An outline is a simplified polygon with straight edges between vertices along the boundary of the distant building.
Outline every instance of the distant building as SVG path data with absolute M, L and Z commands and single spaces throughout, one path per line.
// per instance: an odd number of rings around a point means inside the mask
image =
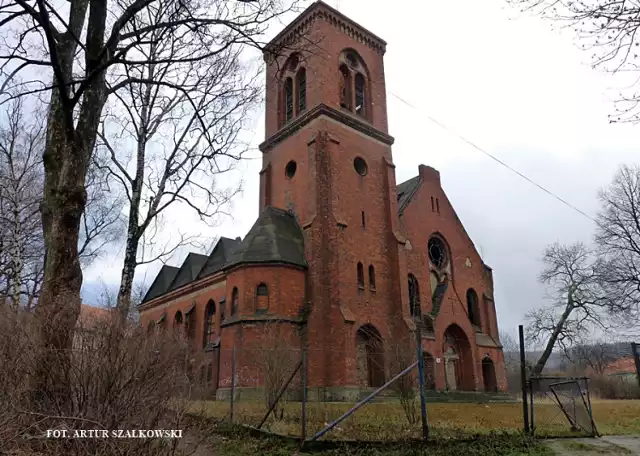
M 604 371 L 604 375 L 627 379 L 634 381 L 636 380 L 636 368 L 635 361 L 633 357 L 624 357 L 626 358 L 621 358 L 612 363 L 608 365 Z
M 221 238 L 209 255 L 189 254 L 181 267 L 163 266 L 139 308 L 142 325 L 183 328 L 195 349 L 208 353 L 207 378 L 219 397 L 229 394 L 232 348 L 236 347 L 237 390 L 261 388 L 263 379 L 245 350 L 263 341 L 265 326 L 277 323 L 288 325 L 294 349 L 307 347 L 309 397 L 321 400 L 344 400 L 383 384 L 393 376 L 390 346 L 421 328 L 428 387 L 435 390 L 505 391 L 506 379 L 495 309 L 492 270 L 483 261 L 442 188 L 438 170 L 420 164 L 417 176 L 397 185 L 391 147 L 395 139 L 388 134 L 384 63 L 386 42 L 320 0 L 310 6 L 269 44 L 268 49 L 302 48 L 274 58 L 267 50 L 266 139 L 260 146 L 264 161 L 260 174 L 259 217 L 244 239 Z M 306 41 L 320 45 L 305 50 Z

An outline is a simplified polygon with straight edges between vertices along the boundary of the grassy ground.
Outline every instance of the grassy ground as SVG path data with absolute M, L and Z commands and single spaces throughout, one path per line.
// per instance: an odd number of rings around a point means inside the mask
M 451 456 L 550 456 L 555 454 L 546 447 L 516 435 L 485 436 L 468 441 L 434 441 L 427 444 L 417 443 L 397 443 L 392 445 L 376 446 L 351 445 L 345 444 L 331 448 L 300 451 L 297 444 L 292 442 L 284 442 L 280 439 L 272 438 L 256 438 L 243 431 L 231 430 L 216 433 L 212 445 L 216 456 L 245 456 L 249 455 L 272 456 L 308 455 L 339 456 Z
M 438 440 L 453 438 L 465 438 L 498 432 L 517 433 L 522 430 L 522 403 L 516 403 L 434 403 L 428 405 L 428 417 L 432 436 Z M 411 438 L 419 438 L 421 431 L 420 423 L 410 426 L 398 401 L 385 403 L 374 403 L 366 405 L 331 431 L 325 438 L 333 440 L 351 440 L 396 441 Z M 593 404 L 594 419 L 599 432 L 604 435 L 640 434 L 640 401 L 613 401 L 595 400 Z M 571 435 L 566 419 L 557 406 L 551 403 L 537 403 L 534 412 L 539 436 L 552 436 Z M 312 435 L 346 411 L 353 404 L 309 403 L 307 407 L 307 434 Z M 280 420 L 270 418 L 263 427 L 278 434 L 300 436 L 300 403 L 288 403 L 285 408 L 284 418 Z M 235 404 L 234 422 L 255 426 L 260 422 L 266 411 L 263 402 L 241 402 Z M 208 401 L 192 403 L 193 412 L 220 419 L 229 413 L 229 404 L 225 402 Z

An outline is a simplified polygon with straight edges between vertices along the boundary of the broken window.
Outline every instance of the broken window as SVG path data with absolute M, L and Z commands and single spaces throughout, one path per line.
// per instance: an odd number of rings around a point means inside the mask
M 365 78 L 358 72 L 355 77 L 355 113 L 365 117 L 365 101 L 366 103 L 365 94 Z
M 204 334 L 203 347 L 207 346 L 208 344 L 213 342 L 213 338 L 215 333 L 215 314 L 216 310 L 215 307 L 215 303 L 212 299 L 207 304 L 205 315 L 205 321 Z
M 409 274 L 408 279 L 409 299 L 410 309 L 410 313 L 412 317 L 418 317 L 421 315 L 420 300 L 419 286 L 418 282 L 416 278 L 413 274 Z
M 438 237 L 434 236 L 429 239 L 428 244 L 428 253 L 429 259 L 431 263 L 435 268 L 440 269 L 446 266 L 447 261 L 446 248 L 444 242 Z

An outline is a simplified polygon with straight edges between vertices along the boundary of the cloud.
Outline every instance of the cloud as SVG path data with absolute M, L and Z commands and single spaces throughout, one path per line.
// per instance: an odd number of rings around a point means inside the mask
M 594 223 L 476 150 L 456 136 L 460 134 L 593 217 L 597 210 L 596 191 L 609 182 L 620 163 L 631 163 L 637 158 L 637 129 L 629 125 L 608 124 L 619 79 L 589 68 L 586 62 L 589 56 L 577 49 L 568 31 L 554 31 L 542 19 L 520 15 L 498 0 L 459 0 L 453 3 L 412 1 L 390 10 L 387 0 L 340 0 L 340 10 L 388 42 L 385 66 L 390 132 L 396 139 L 393 151 L 398 183 L 417 174 L 418 164 L 428 164 L 440 170 L 444 188 L 466 228 L 487 263 L 494 269 L 499 326 L 514 335 L 527 310 L 543 304 L 544 290 L 537 280 L 543 248 L 553 242 L 591 241 Z M 167 236 L 178 228 L 206 235 L 244 236 L 256 218 L 258 209 L 258 173 L 261 167 L 260 152 L 251 153 L 257 159 L 243 162 L 231 179 L 245 178 L 244 194 L 235 200 L 232 220 L 226 220 L 217 228 L 207 228 L 192 218 L 186 208 L 176 208 L 167 227 Z M 117 280 L 121 266 L 114 255 L 96 265 L 84 275 L 91 281 L 102 274 L 106 281 Z M 248 135 L 256 147 L 264 139 L 263 114 L 257 114 Z M 139 269 L 137 277 L 147 275 L 150 283 L 160 265 Z M 455 135 L 432 122 L 430 116 L 454 130 Z M 187 252 L 179 253 L 171 263 L 177 265 Z

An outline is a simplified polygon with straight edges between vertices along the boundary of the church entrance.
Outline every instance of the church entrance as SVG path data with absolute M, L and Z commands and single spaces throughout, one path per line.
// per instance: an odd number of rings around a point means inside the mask
M 356 374 L 359 387 L 380 387 L 385 383 L 384 362 L 384 357 L 382 339 L 376 328 L 371 325 L 364 325 L 357 331 L 356 338 Z
M 495 367 L 493 361 L 489 358 L 484 358 L 482 362 L 482 368 L 484 388 L 485 392 L 497 392 L 497 383 L 495 371 Z
M 453 347 L 450 345 L 444 355 L 445 363 L 445 373 L 446 389 L 450 391 L 456 391 L 458 383 L 458 364 L 459 358 Z
M 443 353 L 445 372 L 445 379 L 447 391 L 475 391 L 475 382 L 473 364 L 473 358 L 469 341 L 464 331 L 457 325 L 453 324 L 446 329 L 444 336 Z

